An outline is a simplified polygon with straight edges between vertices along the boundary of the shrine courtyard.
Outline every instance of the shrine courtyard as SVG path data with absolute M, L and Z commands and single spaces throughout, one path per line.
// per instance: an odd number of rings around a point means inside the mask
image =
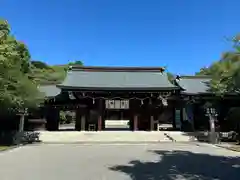
M 25 146 L 0 153 L 0 174 L 1 180 L 20 180 L 18 179 L 28 180 L 93 180 L 157 180 L 161 179 L 166 180 L 174 179 L 209 180 L 217 179 L 224 180 L 239 180 L 240 174 L 240 153 L 235 152 L 210 145 L 193 143 L 169 143 L 165 142 L 156 144 L 137 144 L 133 145 L 127 144 L 110 144 L 106 145 L 102 144 L 88 144 L 83 145 L 77 144 L 67 144 L 63 145 L 59 144 L 46 144 Z

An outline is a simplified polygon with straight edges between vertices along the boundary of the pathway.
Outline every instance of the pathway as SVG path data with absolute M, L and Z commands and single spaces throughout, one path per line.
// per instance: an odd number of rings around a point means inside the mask
M 151 132 L 143 131 L 138 131 L 134 132 L 130 131 L 107 131 L 93 132 L 67 131 L 57 131 L 53 132 L 47 131 L 42 131 L 41 130 L 39 139 L 43 142 L 46 143 L 76 143 L 97 142 L 106 142 L 111 143 L 116 142 L 130 142 L 139 143 L 139 142 L 143 143 L 170 142 L 174 141 L 181 142 L 187 142 L 192 141 L 192 138 L 183 134 L 182 132 L 178 132 L 160 131 L 159 132 L 155 131 Z
M 0 153 L 0 172 L 1 180 L 90 180 L 171 180 L 175 179 L 190 180 L 211 180 L 215 179 L 226 180 L 239 180 L 240 174 L 240 153 L 230 151 L 225 149 L 203 144 L 199 145 L 191 143 L 163 143 L 156 144 L 140 144 L 136 145 L 118 144 L 112 145 L 90 144 L 86 145 L 74 144 L 57 144 L 53 145 L 47 144 L 27 146 Z

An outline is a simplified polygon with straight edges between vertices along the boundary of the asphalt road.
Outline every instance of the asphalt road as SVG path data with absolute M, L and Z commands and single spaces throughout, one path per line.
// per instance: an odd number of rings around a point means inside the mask
M 240 153 L 235 152 L 207 145 L 186 144 L 174 143 L 160 143 L 162 144 L 120 145 L 107 145 L 93 144 L 79 145 L 81 144 L 53 145 L 34 145 L 22 147 L 5 152 L 0 152 L 0 179 L 3 180 L 131 180 L 168 180 L 172 179 L 205 180 L 211 180 L 215 179 L 226 180 L 240 180 Z

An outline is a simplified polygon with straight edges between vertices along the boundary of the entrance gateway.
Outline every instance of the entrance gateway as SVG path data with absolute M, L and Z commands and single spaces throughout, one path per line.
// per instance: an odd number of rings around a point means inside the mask
M 34 118 L 37 119 L 44 119 L 46 130 L 55 131 L 59 129 L 59 111 L 73 111 L 76 116 L 75 126 L 75 130 L 80 131 L 100 131 L 113 129 L 118 130 L 122 129 L 137 131 L 137 130 L 144 131 L 168 130 L 201 131 L 209 129 L 209 119 L 206 115 L 205 103 L 211 102 L 218 113 L 218 121 L 221 127 L 226 131 L 231 131 L 236 127 L 227 126 L 225 120 L 227 113 L 231 107 L 239 107 L 239 95 L 230 93 L 220 97 L 210 91 L 209 86 L 211 79 L 209 76 L 176 76 L 173 82 L 169 82 L 167 74 L 163 68 L 155 67 L 91 67 L 73 66 L 68 71 L 65 79 L 61 84 L 40 86 L 38 89 L 46 95 L 46 99 L 43 105 L 34 113 L 29 113 L 28 119 Z
M 105 100 L 105 114 L 104 119 L 105 130 L 130 130 L 130 120 L 128 116 L 126 116 L 126 112 L 129 111 L 129 100 Z
M 49 130 L 58 130 L 59 114 L 59 110 L 74 110 L 76 113 L 76 124 L 75 129 L 81 131 L 99 131 L 113 129 L 119 130 L 122 129 L 135 131 L 140 130 L 149 131 L 158 130 L 160 125 L 165 125 L 172 129 L 176 128 L 175 117 L 175 109 L 180 105 L 180 87 L 174 85 L 169 81 L 166 73 L 163 68 L 139 67 L 92 67 L 72 66 L 68 71 L 65 79 L 62 84 L 56 86 L 61 90 L 59 94 L 46 101 L 44 106 L 47 122 L 46 128 Z

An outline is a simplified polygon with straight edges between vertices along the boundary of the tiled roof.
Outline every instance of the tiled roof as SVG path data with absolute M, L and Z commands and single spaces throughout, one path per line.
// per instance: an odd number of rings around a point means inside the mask
M 39 91 L 46 94 L 44 95 L 47 97 L 53 97 L 58 95 L 59 93 L 60 95 L 61 90 L 57 87 L 55 86 L 57 85 L 43 85 L 39 86 Z
M 66 78 L 63 83 L 57 87 L 64 88 L 76 88 L 84 90 L 88 89 L 89 90 L 120 90 L 118 89 L 125 90 L 151 90 L 174 89 L 178 89 L 178 87 L 169 82 L 166 72 L 162 72 L 162 68 L 134 68 L 108 67 L 74 67 L 68 71 Z
M 182 93 L 189 94 L 197 94 L 210 93 L 210 89 L 209 84 L 211 80 L 212 79 L 208 76 L 183 76 L 178 80 L 177 81 L 178 85 L 183 89 Z

